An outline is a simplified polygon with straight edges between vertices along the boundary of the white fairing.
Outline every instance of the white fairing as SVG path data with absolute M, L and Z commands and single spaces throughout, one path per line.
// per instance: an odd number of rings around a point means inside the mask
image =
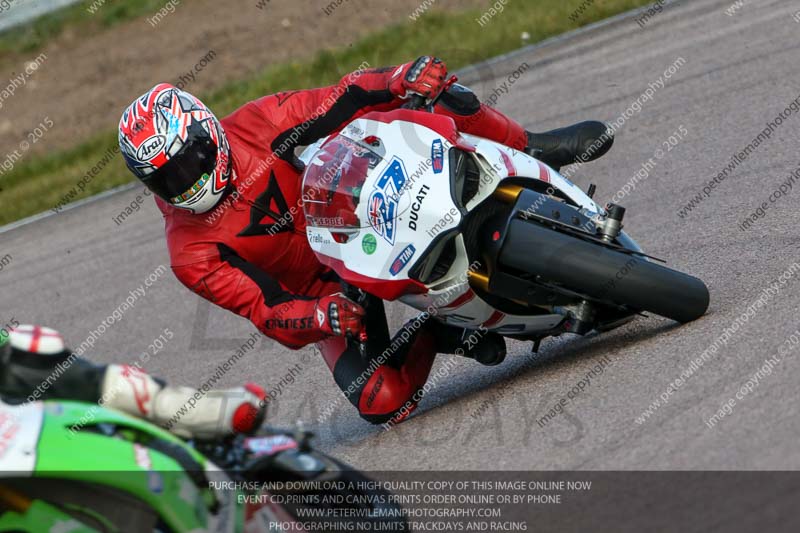
M 357 208 L 358 220 L 371 222 L 354 231 L 346 243 L 336 242 L 329 228 L 315 226 L 313 220 L 308 220 L 307 235 L 312 249 L 318 254 L 342 261 L 348 270 L 366 277 L 391 282 L 409 280 L 409 272 L 430 247 L 436 245 L 435 236 L 459 226 L 464 216 L 451 195 L 449 153 L 452 143 L 427 126 L 399 120 L 388 123 L 359 118 L 344 129 L 341 135 L 358 142 L 371 136 L 378 137 L 386 148 L 382 161 L 370 171 L 361 191 Z M 467 280 L 467 272 L 472 269 L 480 270 L 479 265 L 470 266 L 462 235 L 456 237 L 456 259 L 443 277 L 425 286 L 428 292 L 422 294 L 407 293 L 398 297 L 401 301 L 421 311 L 426 311 L 446 322 L 463 327 L 474 328 L 482 327 L 505 334 L 530 333 L 552 329 L 564 319 L 562 314 L 519 316 L 500 313 L 473 292 Z M 474 154 L 482 174 L 477 194 L 464 206 L 468 212 L 493 193 L 503 179 L 514 176 L 536 179 L 546 182 L 567 195 L 578 205 L 586 209 L 588 215 L 604 213 L 603 209 L 576 186 L 553 169 L 522 152 L 482 138 L 462 134 L 458 144 L 475 146 Z M 383 224 L 374 224 L 369 212 L 374 203 L 374 191 L 396 196 L 396 217 Z M 309 165 L 322 165 L 316 151 L 327 140 L 307 148 L 301 158 Z M 366 253 L 363 242 L 367 234 L 373 235 L 377 244 L 373 253 Z
M 408 272 L 411 266 L 431 242 L 432 237 L 425 231 L 438 223 L 443 213 L 452 208 L 456 214 L 451 221 L 444 221 L 443 230 L 458 226 L 461 221 L 461 216 L 450 195 L 448 160 L 444 157 L 444 169 L 437 174 L 432 173 L 430 155 L 431 145 L 435 139 L 442 139 L 445 155 L 451 146 L 447 141 L 431 130 L 414 125 L 419 144 L 427 146 L 427 152 L 413 149 L 402 140 L 406 135 L 400 131 L 402 123 L 408 129 L 409 123 L 396 122 L 391 124 L 365 120 L 356 120 L 345 128 L 342 133 L 353 139 L 362 139 L 366 132 L 381 138 L 393 150 L 371 173 L 363 188 L 357 212 L 359 220 L 369 221 L 370 197 L 375 190 L 385 191 L 385 196 L 397 196 L 397 217 L 383 228 L 365 227 L 361 232 L 368 232 L 375 236 L 377 244 L 374 253 L 367 255 L 362 248 L 363 235 L 355 235 L 347 243 L 341 244 L 334 241 L 328 229 L 308 225 L 306 234 L 314 252 L 344 261 L 350 271 L 372 278 L 391 280 L 408 280 Z M 383 174 L 394 169 L 399 170 L 407 179 L 398 189 L 391 181 L 384 187 L 378 187 L 377 183 Z M 402 269 L 393 268 L 393 262 L 405 251 L 402 261 L 406 262 Z M 311 158 L 308 165 L 316 165 L 319 159 Z M 388 141 L 399 136 L 402 142 Z
M 31 402 L 16 406 L 8 405 L 0 401 L 0 477 L 10 477 L 33 473 L 36 463 L 36 450 L 42 427 L 44 414 L 42 402 Z

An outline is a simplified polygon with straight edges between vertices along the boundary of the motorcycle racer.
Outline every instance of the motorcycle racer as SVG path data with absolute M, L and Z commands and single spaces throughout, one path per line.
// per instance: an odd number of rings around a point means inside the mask
M 56 399 L 98 403 L 150 421 L 184 438 L 212 439 L 238 433 L 250 434 L 261 426 L 266 412 L 266 393 L 260 386 L 250 383 L 238 388 L 208 391 L 201 394 L 193 388 L 167 385 L 164 380 L 151 376 L 137 366 L 113 364 L 102 366 L 77 357 L 68 350 L 60 333 L 50 328 L 30 325 L 19 325 L 7 334 L 0 334 L 0 400 L 13 404 L 23 402 Z M 184 408 L 191 397 L 195 400 L 191 409 Z
M 455 353 L 466 331 L 425 320 L 412 321 L 390 339 L 382 302 L 369 299 L 369 312 L 343 294 L 337 275 L 318 261 L 305 238 L 305 221 L 300 209 L 302 164 L 295 155 L 295 149 L 332 134 L 367 112 L 396 110 L 411 95 L 420 95 L 431 101 L 441 94 L 434 111 L 452 118 L 459 130 L 531 152 L 554 167 L 598 158 L 614 143 L 602 122 L 588 122 L 542 134 L 534 134 L 491 107 L 481 103 L 465 86 L 447 84 L 447 69 L 440 59 L 424 56 L 398 67 L 358 70 L 331 87 L 283 92 L 251 101 L 220 121 L 199 99 L 168 84 L 159 84 L 132 103 L 121 116 L 119 143 L 129 169 L 155 194 L 157 204 L 163 214 L 173 273 L 188 288 L 204 298 L 249 320 L 264 334 L 293 349 L 316 342 L 339 387 L 364 418 L 374 423 L 397 422 L 410 411 L 409 401 L 425 383 L 436 353 Z M 464 354 L 486 364 L 498 364 L 505 356 L 504 339 L 497 334 L 486 334 Z M 365 351 L 354 341 L 367 339 Z

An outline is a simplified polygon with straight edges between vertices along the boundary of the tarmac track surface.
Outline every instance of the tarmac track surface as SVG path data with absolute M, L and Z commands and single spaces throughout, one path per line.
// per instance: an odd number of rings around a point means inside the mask
M 642 27 L 632 17 L 508 57 L 466 76 L 485 98 L 525 61 L 530 68 L 496 104 L 531 129 L 546 130 L 589 118 L 616 121 L 653 84 L 655 93 L 624 121 L 611 154 L 576 171 L 571 179 L 583 187 L 597 183 L 596 198 L 605 203 L 653 157 L 649 172 L 620 203 L 627 206 L 626 229 L 652 255 L 668 259 L 670 266 L 702 278 L 710 288 L 712 304 L 706 317 L 682 326 L 657 317 L 643 318 L 608 334 L 545 340 L 537 358 L 528 357 L 528 344 L 511 343 L 505 364 L 490 369 L 462 359 L 430 390 L 412 419 L 388 432 L 362 421 L 351 406 L 343 402 L 325 422 L 318 422 L 319 414 L 340 395 L 327 368 L 311 347 L 294 353 L 264 339 L 215 384 L 221 387 L 253 380 L 278 389 L 268 421 L 285 426 L 300 420 L 318 433 L 322 447 L 364 470 L 730 469 L 796 469 L 800 464 L 800 425 L 796 395 L 800 366 L 787 340 L 799 327 L 800 271 L 788 277 L 750 317 L 736 321 L 799 257 L 797 191 L 783 196 L 746 232 L 737 225 L 796 169 L 800 116 L 792 115 L 694 209 L 682 218 L 677 212 L 800 94 L 800 25 L 791 18 L 798 7 L 780 1 L 748 2 L 731 17 L 728 1 L 706 0 L 668 5 Z M 169 267 L 161 220 L 151 199 L 120 226 L 111 220 L 142 192 L 140 186 L 0 234 L 0 251 L 12 258 L 0 274 L 0 325 L 11 319 L 56 326 L 77 346 L 161 265 Z M 168 270 L 96 341 L 91 358 L 103 362 L 131 362 L 167 328 L 175 335 L 146 367 L 171 381 L 200 386 L 254 331 L 248 322 L 211 306 L 185 290 Z M 635 421 L 726 328 L 735 328 L 728 341 L 640 425 Z M 780 359 L 713 429 L 704 423 L 749 380 L 770 356 Z M 566 403 L 563 413 L 542 424 L 536 422 L 583 380 L 584 389 Z M 393 327 L 410 315 L 398 306 L 391 307 Z M 659 86 L 666 70 L 680 63 L 674 73 Z M 283 378 L 298 364 L 292 384 Z M 441 356 L 433 373 L 452 358 Z M 602 366 L 586 384 L 586 374 Z M 490 24 L 503 24 L 501 13 Z

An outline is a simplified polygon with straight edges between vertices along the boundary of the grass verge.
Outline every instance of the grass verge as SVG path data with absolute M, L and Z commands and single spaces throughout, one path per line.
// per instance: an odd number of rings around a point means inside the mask
M 294 62 L 271 67 L 251 78 L 235 81 L 212 93 L 198 95 L 220 116 L 224 116 L 246 101 L 281 90 L 320 86 L 334 82 L 366 60 L 374 67 L 405 62 L 423 54 L 434 54 L 445 59 L 451 70 L 518 48 L 522 44 L 520 35 L 526 31 L 529 35 L 529 42 L 535 42 L 649 3 L 644 0 L 599 0 L 573 21 L 577 8 L 585 4 L 585 0 L 540 0 L 535 3 L 511 0 L 504 8 L 481 26 L 477 21 L 486 13 L 478 9 L 454 13 L 430 11 L 415 22 L 410 21 L 392 26 L 368 36 L 348 47 L 323 51 L 307 62 Z M 97 172 L 91 172 L 105 159 L 116 143 L 116 132 L 108 131 L 71 149 L 28 161 L 22 157 L 5 175 L 0 169 L 0 193 L 3 208 L 0 212 L 1 225 L 54 207 L 81 182 L 84 188 L 68 199 L 74 201 L 133 180 L 119 155 Z M 87 173 L 96 175 L 86 180 Z M 107 110 L 116 114 L 123 110 Z
M 153 14 L 164 6 L 166 0 L 85 0 L 41 16 L 27 24 L 9 29 L 0 33 L 0 57 L 15 54 L 22 54 L 38 50 L 45 45 L 47 41 L 58 36 L 68 27 L 78 35 L 91 35 L 125 21 L 148 14 Z

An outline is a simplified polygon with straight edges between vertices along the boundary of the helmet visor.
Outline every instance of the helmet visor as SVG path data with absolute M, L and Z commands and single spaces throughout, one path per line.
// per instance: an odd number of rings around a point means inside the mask
M 143 183 L 155 194 L 164 200 L 172 204 L 187 201 L 200 191 L 205 183 L 213 177 L 213 172 L 216 167 L 218 149 L 210 136 L 190 136 L 184 145 L 175 156 L 171 157 L 168 162 L 151 174 L 142 179 Z

